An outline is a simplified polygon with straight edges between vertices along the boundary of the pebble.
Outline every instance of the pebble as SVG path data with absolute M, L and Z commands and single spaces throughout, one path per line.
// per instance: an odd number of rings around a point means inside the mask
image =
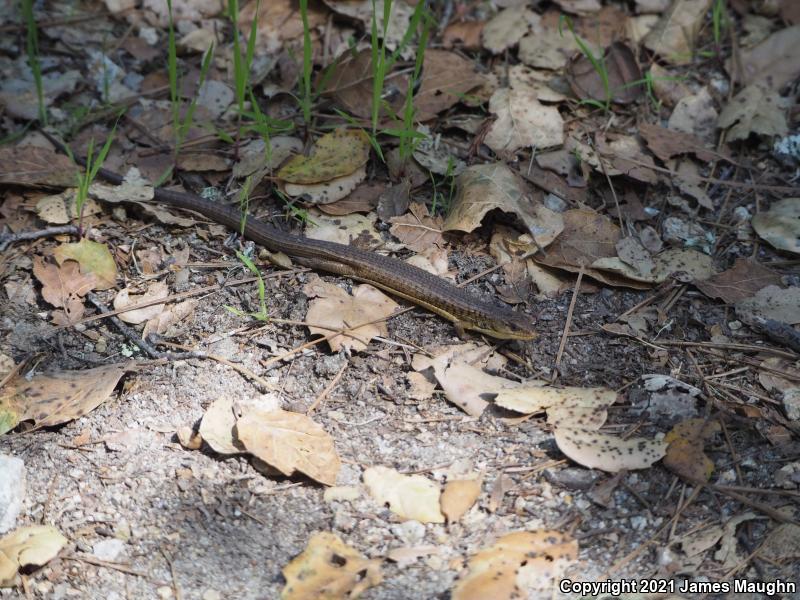
M 14 528 L 26 494 L 26 471 L 24 461 L 18 458 L 6 455 L 0 455 L 0 535 Z
M 95 543 L 92 548 L 92 553 L 97 559 L 110 562 L 114 562 L 123 552 L 125 548 L 125 542 L 115 538 L 110 539 L 106 539 Z

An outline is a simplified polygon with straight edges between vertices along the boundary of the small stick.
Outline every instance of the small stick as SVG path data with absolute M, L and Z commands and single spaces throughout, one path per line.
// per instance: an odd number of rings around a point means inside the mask
M 338 383 L 347 367 L 349 363 L 346 361 L 331 381 L 308 408 L 306 412 L 307 417 L 311 415 L 325 399 L 335 387 Z
M 569 332 L 572 321 L 574 309 L 580 289 L 581 284 L 584 273 L 584 266 L 581 265 L 577 278 L 573 295 L 568 310 L 565 324 L 560 344 L 554 365 L 553 382 L 557 374 L 558 368 L 565 349 L 566 344 L 569 337 Z

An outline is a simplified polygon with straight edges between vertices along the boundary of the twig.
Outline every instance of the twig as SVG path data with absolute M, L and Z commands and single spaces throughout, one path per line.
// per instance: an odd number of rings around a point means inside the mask
M 568 310 L 565 324 L 561 340 L 554 365 L 553 381 L 557 375 L 559 365 L 564 352 L 567 341 L 569 337 L 569 332 L 572 321 L 574 309 L 579 293 L 583 275 L 584 275 L 584 267 L 582 263 L 578 274 L 572 298 Z
M 63 557 L 64 559 L 91 564 L 97 566 L 111 569 L 150 580 L 150 576 L 148 573 L 131 568 L 123 564 L 106 561 L 89 557 L 90 556 L 81 556 L 72 554 Z
M 310 416 L 325 399 L 335 387 L 338 383 L 347 367 L 350 362 L 345 361 L 341 368 L 331 381 L 308 408 L 306 412 L 306 415 Z
M 764 352 L 794 360 L 800 359 L 800 355 L 769 347 L 744 344 L 705 342 L 696 342 L 672 340 L 660 340 L 659 344 L 666 346 L 678 346 L 714 348 L 724 350 L 737 350 L 755 352 Z
M 77 226 L 69 225 L 50 227 L 33 231 L 27 231 L 18 233 L 4 232 L 0 233 L 0 252 L 4 251 L 12 244 L 22 241 L 27 241 L 67 234 L 74 235 L 79 235 L 81 232 Z

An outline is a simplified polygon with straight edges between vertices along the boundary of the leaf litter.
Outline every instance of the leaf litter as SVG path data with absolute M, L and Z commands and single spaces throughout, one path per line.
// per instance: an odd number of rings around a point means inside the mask
M 504 1 L 486 7 L 430 5 L 445 30 L 446 44 L 427 48 L 420 79 L 410 84 L 415 47 L 402 44 L 414 7 L 400 0 L 392 6 L 387 44 L 401 59 L 386 72 L 375 141 L 360 130 L 371 117 L 375 81 L 370 44 L 371 2 L 310 2 L 308 15 L 314 127 L 303 127 L 292 98 L 302 97 L 303 21 L 295 3 L 282 0 L 245 6 L 238 19 L 244 41 L 255 10 L 259 9 L 252 96 L 272 124 L 295 120 L 293 137 L 235 132 L 229 36 L 219 3 L 174 3 L 181 45 L 182 96 L 191 98 L 200 54 L 213 39 L 218 45 L 189 139 L 202 147 L 181 149 L 176 184 L 228 202 L 227 171 L 258 184 L 252 208 L 263 216 L 262 198 L 276 187 L 292 195 L 293 216 L 324 222 L 307 203 L 327 200 L 336 218 L 308 233 L 373 250 L 389 251 L 462 282 L 485 273 L 469 286 L 539 315 L 540 343 L 501 347 L 510 363 L 486 345 L 437 349 L 450 327 L 418 315 L 399 317 L 360 347 L 340 348 L 350 367 L 342 378 L 340 356 L 303 347 L 304 329 L 273 323 L 246 324 L 218 321 L 212 296 L 159 308 L 136 326 L 144 338 L 156 333 L 208 344 L 246 370 L 265 366 L 286 395 L 259 412 L 235 394 L 220 394 L 197 427 L 181 426 L 180 443 L 243 454 L 236 430 L 249 431 L 255 457 L 214 462 L 214 470 L 236 479 L 218 487 L 238 494 L 242 468 L 259 470 L 266 477 L 246 475 L 248 519 L 268 519 L 278 543 L 266 552 L 243 530 L 241 548 L 266 558 L 251 575 L 277 596 L 278 568 L 309 539 L 297 579 L 286 570 L 286 594 L 353 597 L 380 581 L 376 552 L 398 562 L 389 591 L 404 586 L 431 597 L 445 593 L 462 560 L 474 551 L 465 536 L 491 536 L 513 528 L 547 526 L 575 502 L 586 519 L 576 527 L 592 536 L 581 553 L 590 577 L 606 544 L 623 552 L 660 517 L 625 518 L 610 512 L 616 531 L 593 532 L 595 514 L 567 484 L 570 468 L 555 467 L 560 484 L 527 475 L 558 454 L 539 445 L 552 428 L 561 453 L 583 465 L 617 472 L 606 507 L 631 509 L 621 484 L 672 512 L 674 499 L 658 481 L 665 426 L 691 418 L 709 399 L 677 387 L 646 387 L 667 372 L 694 391 L 709 386 L 722 413 L 747 417 L 726 422 L 745 484 L 769 489 L 773 464 L 783 464 L 779 445 L 795 433 L 792 364 L 765 361 L 765 353 L 792 347 L 759 329 L 766 322 L 797 323 L 792 255 L 797 239 L 791 193 L 774 192 L 793 180 L 770 156 L 771 140 L 789 127 L 797 24 L 779 7 L 784 23 L 755 7 L 725 7 L 719 40 L 713 39 L 714 13 L 708 1 L 639 2 L 622 8 L 602 2 L 564 0 L 544 7 Z M 126 349 L 106 321 L 65 331 L 57 346 L 37 344 L 31 325 L 72 325 L 85 315 L 84 298 L 92 288 L 109 303 L 120 287 L 135 295 L 162 281 L 178 293 L 199 283 L 221 285 L 227 278 L 215 264 L 223 230 L 218 225 L 185 232 L 159 224 L 195 227 L 197 221 L 154 205 L 143 177 L 119 187 L 92 185 L 93 200 L 83 210 L 90 238 L 20 245 L 0 270 L 8 300 L 41 295 L 54 312 L 33 315 L 34 302 L 10 302 L 5 351 L 17 358 L 42 350 L 50 363 L 102 360 Z M 163 6 L 150 2 L 125 14 L 131 27 L 114 51 L 96 48 L 111 22 L 103 17 L 81 25 L 40 27 L 41 44 L 85 42 L 96 76 L 79 92 L 81 105 L 102 106 L 127 88 L 137 95 L 107 161 L 112 169 L 136 162 L 155 181 L 170 159 L 170 149 L 141 147 L 175 142 L 167 95 L 152 91 L 169 81 L 162 65 L 168 16 Z M 6 154 L 12 172 L 0 180 L 17 186 L 0 205 L 0 217 L 14 232 L 44 223 L 77 223 L 69 194 L 42 193 L 37 186 L 75 186 L 75 166 L 63 156 L 35 149 L 35 134 Z M 625 568 L 627 576 L 681 568 L 752 569 L 736 539 L 736 518 L 691 535 L 707 506 L 698 502 L 673 523 L 683 554 L 672 562 L 643 552 Z M 422 476 L 438 501 L 424 501 L 437 524 L 421 529 L 414 520 L 391 524 L 355 487 L 360 465 L 391 464 L 399 477 Z M 179 491 L 200 481 L 204 453 L 164 455 L 138 445 L 141 477 L 124 481 L 146 513 L 152 464 L 174 465 Z M 324 495 L 334 517 L 315 522 L 312 485 L 289 489 L 295 514 L 273 520 L 276 473 L 296 478 L 299 471 L 327 484 L 342 477 L 357 494 Z M 734 469 L 709 470 L 702 445 L 672 431 L 664 465 L 689 479 L 730 483 Z M 142 374 L 112 411 L 160 431 L 175 431 Z M 504 593 L 524 595 L 546 580 L 519 560 L 525 535 L 485 559 L 506 574 Z M 90 426 L 103 427 L 106 414 L 83 414 L 80 437 L 68 427 L 47 433 L 90 452 L 93 438 L 112 456 L 132 440 L 129 427 L 92 437 Z M 58 54 L 46 56 L 46 104 L 55 123 L 65 125 L 60 98 L 77 99 L 68 77 L 51 89 L 54 74 L 90 64 Z M 197 422 L 189 401 L 197 386 L 186 374 L 196 370 L 203 385 L 233 384 L 189 360 L 173 368 L 169 388 L 180 392 L 181 423 Z M 299 323 L 306 300 L 270 273 L 265 279 L 269 313 Z M 559 22 L 561 9 L 569 13 L 579 34 L 609 70 L 614 102 L 605 110 L 585 101 L 606 102 L 603 77 Z M 5 129 L 37 115 L 32 77 L 6 105 Z M 481 477 L 444 476 L 433 466 L 466 454 L 476 459 Z M 198 493 L 212 520 L 228 512 L 206 473 Z M 790 529 L 772 528 L 768 553 L 776 570 Z M 529 390 L 523 417 L 509 420 L 503 398 Z M 399 124 L 408 91 L 414 92 L 410 149 Z M 361 292 L 325 282 L 345 293 L 323 311 L 331 318 Z M 464 575 L 452 594 L 482 594 L 481 578 Z M 45 441 L 48 453 L 73 463 L 75 450 Z M 161 536 L 176 530 L 150 511 L 145 521 Z M 117 476 L 100 453 L 91 456 L 106 483 Z M 347 327 L 371 302 L 354 303 L 337 327 Z M 182 263 L 170 263 L 178 237 L 191 240 Z M 613 325 L 627 326 L 637 341 L 604 335 Z M 192 578 L 188 594 L 203 596 L 194 581 L 213 581 L 213 568 Z M 58 582 L 58 569 L 42 571 L 34 586 Z M 747 442 L 769 459 L 750 467 Z M 725 60 L 739 35 L 741 67 Z M 383 190 L 396 189 L 377 216 L 372 212 Z M 299 412 L 313 403 L 324 430 Z M 142 256 L 140 236 L 164 252 Z M 110 68 L 106 99 L 96 65 Z M 383 37 L 383 3 L 377 3 L 377 36 Z M 642 44 L 658 58 L 637 64 Z M 318 541 L 311 531 L 331 527 L 333 537 Z M 55 504 L 72 494 L 56 481 Z M 43 490 L 50 484 L 36 468 L 29 471 Z M 474 176 L 479 169 L 492 169 L 494 182 Z M 347 453 L 336 467 L 332 442 Z M 24 413 L 14 403 L 7 425 Z M 656 395 L 687 400 L 676 407 Z M 483 476 L 488 478 L 486 499 L 480 500 Z M 575 290 L 575 273 L 588 275 Z M 387 164 L 372 149 L 381 145 Z

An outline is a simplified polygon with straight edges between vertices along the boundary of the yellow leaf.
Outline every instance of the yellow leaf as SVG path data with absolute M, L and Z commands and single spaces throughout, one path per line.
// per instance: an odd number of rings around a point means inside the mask
M 85 238 L 76 243 L 61 244 L 54 251 L 54 256 L 60 266 L 66 260 L 70 259 L 79 263 L 82 273 L 86 274 L 93 273 L 97 278 L 95 289 L 101 290 L 109 289 L 115 286 L 117 275 L 117 268 L 113 257 L 105 244 L 92 241 Z
M 415 520 L 425 523 L 441 523 L 445 520 L 444 516 L 440 511 L 440 493 L 439 486 L 432 481 L 420 475 L 404 475 L 393 469 L 381 466 L 368 468 L 364 473 L 363 480 L 371 496 L 382 505 L 388 504 L 391 511 L 404 519 Z
M 245 413 L 236 423 L 236 430 L 238 438 L 247 451 L 288 476 L 297 470 L 327 486 L 335 484 L 341 463 L 335 449 L 333 439 L 321 426 L 305 415 L 282 410 L 266 411 L 255 410 Z
M 15 583 L 18 568 L 28 566 L 42 566 L 55 557 L 68 540 L 55 528 L 51 526 L 28 526 L 16 530 L 0 539 L 0 587 L 12 587 Z
M 366 163 L 369 157 L 370 147 L 369 138 L 365 132 L 359 129 L 338 129 L 321 137 L 317 142 L 311 156 L 296 155 L 278 172 L 277 177 L 286 182 L 294 184 L 311 184 L 324 182 L 336 178 L 351 174 Z
M 379 584 L 383 580 L 378 559 L 368 560 L 334 534 L 326 532 L 314 534 L 303 552 L 289 563 L 282 571 L 287 583 L 281 594 L 282 600 L 306 600 L 310 598 L 321 600 L 354 599 L 369 587 Z
M 446 485 L 440 499 L 442 513 L 446 516 L 448 522 L 452 523 L 459 520 L 474 504 L 480 494 L 482 482 L 480 479 L 464 479 L 449 481 Z
M 577 558 L 578 543 L 569 536 L 554 530 L 516 531 L 503 536 L 492 546 L 479 552 L 468 560 L 469 573 L 455 585 L 452 595 L 452 600 L 510 600 L 514 598 L 537 597 L 549 597 L 555 581 L 566 566 Z M 528 593 L 534 590 L 539 593 L 534 596 Z

